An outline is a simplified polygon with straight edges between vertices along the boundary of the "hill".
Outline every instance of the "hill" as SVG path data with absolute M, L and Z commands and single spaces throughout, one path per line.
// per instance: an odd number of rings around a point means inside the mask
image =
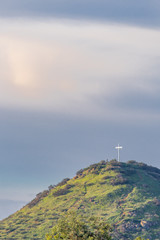
M 143 163 L 138 163 L 134 161 L 130 161 L 127 163 L 118 162 L 114 159 L 109 162 L 101 161 L 77 172 L 76 176 L 71 179 L 65 179 L 55 186 L 50 186 L 49 189 L 41 193 L 37 194 L 36 198 L 19 211 L 0 222 L 0 239 L 4 239 L 8 240 L 15 239 L 45 239 L 45 235 L 55 224 L 61 215 L 68 211 L 68 209 L 72 209 L 85 216 L 99 216 L 111 224 L 112 224 L 114 229 L 113 238 L 117 240 L 133 239 L 139 235 L 152 240 L 160 239 L 160 169 L 149 166 Z

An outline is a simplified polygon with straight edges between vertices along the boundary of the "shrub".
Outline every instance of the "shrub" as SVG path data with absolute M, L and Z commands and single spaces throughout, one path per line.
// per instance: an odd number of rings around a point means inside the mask
M 66 184 L 70 179 L 71 178 L 64 178 L 61 182 L 56 185 L 57 186 L 62 186 Z
M 134 160 L 130 160 L 126 163 L 129 164 L 133 164 L 137 165 L 138 163 Z
M 36 195 L 36 198 L 31 201 L 28 205 L 29 208 L 31 208 L 39 203 L 42 199 L 48 195 L 49 191 L 48 190 L 44 190 L 46 191 L 41 192 Z
M 77 175 L 82 175 L 82 174 L 84 170 L 85 169 L 81 169 L 77 171 L 76 174 Z
M 47 234 L 46 237 L 47 240 L 61 239 L 84 240 L 111 240 L 110 231 L 111 233 L 111 227 L 105 222 L 100 220 L 100 219 L 92 217 L 87 221 L 81 217 L 78 217 L 76 213 L 75 212 L 71 212 L 66 215 L 62 218 L 58 220 L 58 225 L 54 226 L 51 234 Z
M 117 175 L 115 178 L 110 181 L 110 184 L 114 186 L 119 185 L 121 185 L 129 183 L 128 179 L 125 178 L 121 175 Z
M 64 195 L 68 193 L 69 193 L 69 189 L 73 187 L 74 185 L 69 184 L 64 187 L 65 188 L 60 189 L 53 193 L 53 196 L 57 197 L 58 196 Z
M 47 188 L 50 190 L 56 187 L 54 186 L 56 185 L 51 185 Z

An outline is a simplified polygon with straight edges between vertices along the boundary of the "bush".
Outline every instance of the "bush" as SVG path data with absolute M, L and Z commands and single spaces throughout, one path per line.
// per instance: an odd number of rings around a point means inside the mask
M 51 185 L 48 187 L 49 191 L 54 188 L 55 188 L 55 185 Z
M 28 205 L 29 208 L 31 208 L 39 203 L 41 200 L 42 199 L 48 195 L 49 191 L 48 190 L 44 190 L 46 191 L 41 192 L 36 195 L 36 198 L 31 201 Z
M 71 178 L 64 178 L 61 182 L 56 185 L 57 186 L 62 186 L 66 184 L 70 179 Z
M 134 160 L 130 160 L 126 163 L 129 164 L 133 164 L 137 165 L 138 163 Z
M 46 237 L 47 240 L 51 240 L 58 239 L 58 240 L 62 239 L 83 240 L 111 240 L 110 231 L 111 233 L 111 227 L 105 222 L 93 217 L 87 220 L 80 217 L 74 212 L 71 212 L 66 215 L 63 216 L 63 218 L 59 219 L 57 224 L 53 229 L 51 234 L 47 234 Z
M 81 169 L 75 173 L 77 174 L 75 175 L 82 175 L 82 174 L 84 170 L 85 169 Z
M 119 185 L 121 185 L 129 183 L 128 179 L 125 178 L 121 175 L 116 176 L 114 179 L 113 178 L 110 182 L 110 184 L 114 186 Z
M 53 196 L 57 197 L 58 196 L 64 195 L 68 193 L 69 193 L 69 189 L 73 187 L 75 185 L 67 184 L 64 188 L 60 189 L 53 193 Z

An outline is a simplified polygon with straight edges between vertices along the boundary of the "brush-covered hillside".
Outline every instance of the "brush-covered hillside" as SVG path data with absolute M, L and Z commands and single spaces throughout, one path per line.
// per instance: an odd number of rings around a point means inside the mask
M 15 239 L 19 240 L 26 239 L 45 239 L 45 234 L 51 231 L 52 226 L 54 226 L 61 215 L 65 214 L 70 209 L 78 212 L 76 213 L 88 217 L 94 215 L 100 217 L 113 225 L 113 239 L 118 240 L 123 239 L 133 239 L 138 236 L 140 236 L 154 240 L 160 240 L 160 170 L 142 163 L 138 163 L 134 161 L 130 161 L 127 163 L 123 163 L 113 160 L 109 162 L 102 161 L 98 164 L 94 164 L 77 172 L 76 176 L 71 179 L 65 179 L 60 183 L 55 186 L 50 186 L 49 189 L 41 193 L 37 194 L 36 198 L 19 211 L 0 222 L 0 239 Z

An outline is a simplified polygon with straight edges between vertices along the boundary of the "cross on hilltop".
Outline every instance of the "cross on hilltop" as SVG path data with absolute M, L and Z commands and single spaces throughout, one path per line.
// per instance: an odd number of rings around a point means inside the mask
M 120 159 L 119 150 L 123 148 L 122 146 L 118 146 L 120 145 L 118 144 L 119 145 L 114 148 L 118 150 L 118 163 Z

